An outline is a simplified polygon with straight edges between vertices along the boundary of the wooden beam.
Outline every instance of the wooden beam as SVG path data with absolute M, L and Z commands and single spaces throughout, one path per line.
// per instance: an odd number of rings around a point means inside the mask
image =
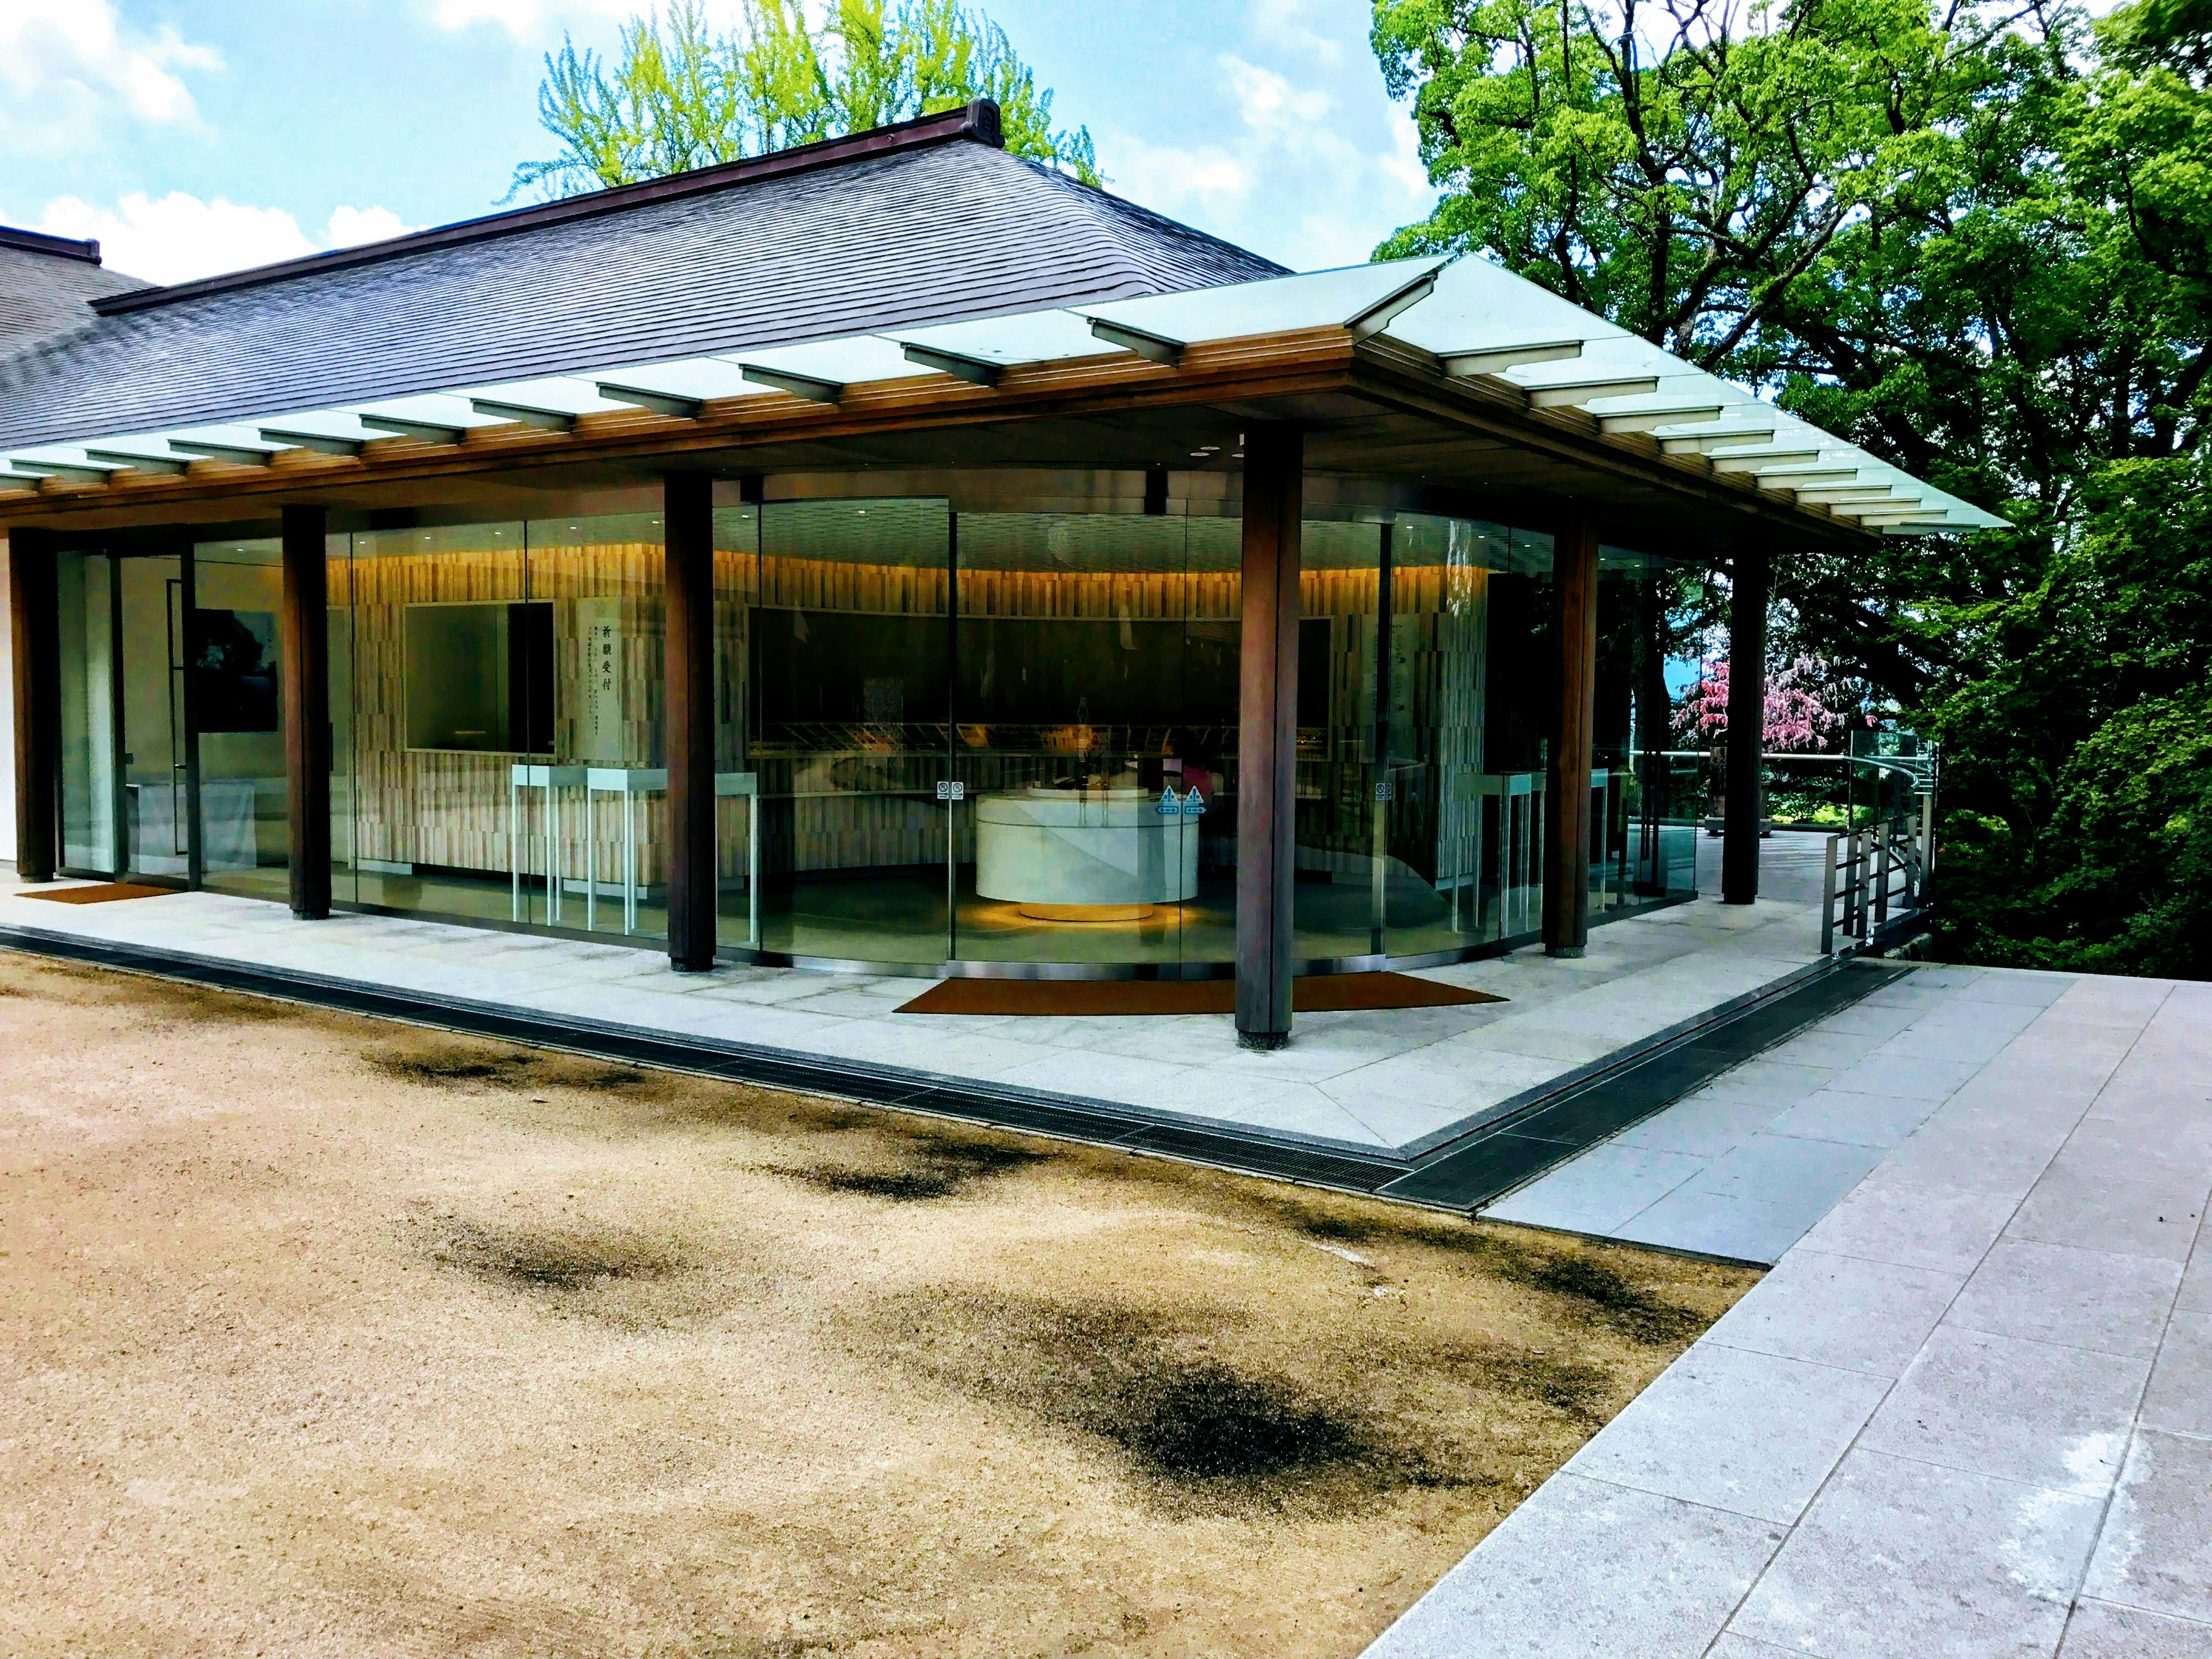
M 712 478 L 703 472 L 671 472 L 664 477 L 666 758 L 669 862 L 667 881 L 668 949 L 672 964 L 680 973 L 711 969 L 716 951 L 717 890 L 714 679 L 714 571 Z
M 696 420 L 676 420 L 638 408 L 582 416 L 567 435 L 518 426 L 443 428 L 365 416 L 362 423 L 419 440 L 370 444 L 358 459 L 283 451 L 269 468 L 224 470 L 181 479 L 119 475 L 102 484 L 51 481 L 36 491 L 0 493 L 0 522 L 106 524 L 179 520 L 174 507 L 277 492 L 292 496 L 325 480 L 334 490 L 556 465 L 623 465 L 652 470 L 726 465 L 730 450 L 920 432 L 953 434 L 970 427 L 1249 404 L 1253 420 L 1283 417 L 1285 400 L 1345 394 L 1372 401 L 1381 411 L 1436 421 L 1448 434 L 1518 449 L 1542 460 L 1662 492 L 1685 514 L 1716 514 L 1741 526 L 1758 521 L 1843 550 L 1872 545 L 1872 532 L 1779 500 L 1742 475 L 1714 476 L 1702 455 L 1667 456 L 1647 437 L 1603 437 L 1595 418 L 1577 410 L 1531 410 L 1520 388 L 1489 377 L 1444 379 L 1433 359 L 1379 336 L 1356 342 L 1343 327 L 1326 327 L 1187 346 L 1173 370 L 1125 351 L 1007 368 L 995 391 L 925 376 L 850 385 L 834 404 L 795 396 L 750 396 L 705 401 Z
M 9 533 L 9 563 L 14 715 L 17 873 L 27 882 L 52 880 L 58 860 L 59 688 L 58 619 L 55 555 L 45 532 L 19 528 Z
M 321 507 L 294 504 L 282 508 L 282 595 L 279 621 L 283 714 L 289 836 L 289 896 L 293 915 L 302 920 L 326 919 L 331 912 L 331 781 L 332 738 L 329 699 L 328 597 L 325 512 Z
M 1287 1043 L 1291 1028 L 1295 858 L 1295 779 L 1303 486 L 1303 434 L 1288 422 L 1252 426 L 1245 434 L 1243 508 L 1236 963 L 1236 1021 L 1240 1044 L 1268 1050 Z
M 1594 745 L 1599 537 L 1595 518 L 1584 510 L 1573 509 L 1559 521 L 1553 537 L 1554 633 L 1558 653 L 1558 708 L 1549 760 L 1546 816 L 1547 842 L 1544 861 L 1543 936 L 1547 956 L 1580 957 L 1588 945 L 1591 768 Z
M 1771 575 L 1768 555 L 1764 543 L 1741 544 L 1734 557 L 1729 606 L 1729 669 L 1721 895 L 1723 903 L 1747 905 L 1755 902 L 1759 890 L 1760 831 L 1764 804 L 1762 758 L 1767 622 Z

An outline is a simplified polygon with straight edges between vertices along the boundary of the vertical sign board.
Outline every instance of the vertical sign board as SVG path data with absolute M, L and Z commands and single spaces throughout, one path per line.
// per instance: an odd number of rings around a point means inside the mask
M 585 700 L 579 723 L 579 750 L 586 763 L 611 767 L 626 763 L 626 748 L 623 700 L 623 657 L 622 601 L 618 598 L 605 597 L 577 600 L 577 623 L 585 664 Z

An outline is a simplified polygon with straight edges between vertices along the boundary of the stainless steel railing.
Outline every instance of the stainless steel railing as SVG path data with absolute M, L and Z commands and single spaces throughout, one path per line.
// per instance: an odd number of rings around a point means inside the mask
M 1823 885 L 1822 955 L 1836 955 L 1839 945 L 1847 951 L 1868 948 L 1885 930 L 1925 908 L 1934 864 L 1934 794 L 1913 796 L 1906 808 L 1864 829 L 1826 838 Z

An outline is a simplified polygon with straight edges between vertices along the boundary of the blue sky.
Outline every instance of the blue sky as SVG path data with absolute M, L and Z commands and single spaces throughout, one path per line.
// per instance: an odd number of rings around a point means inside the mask
M 543 56 L 569 31 L 581 46 L 611 46 L 619 21 L 645 0 L 0 0 L 0 222 L 102 238 L 111 266 L 170 282 L 490 211 L 517 161 L 550 152 L 534 111 Z M 1303 270 L 1355 261 L 1431 204 L 1405 109 L 1389 100 L 1367 41 L 1364 0 L 994 0 L 985 5 L 1055 94 L 1060 120 L 1091 126 L 1111 189 Z

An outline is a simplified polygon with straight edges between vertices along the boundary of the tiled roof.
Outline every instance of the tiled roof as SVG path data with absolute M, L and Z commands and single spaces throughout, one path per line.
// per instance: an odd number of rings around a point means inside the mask
M 0 226 L 0 360 L 91 325 L 98 320 L 90 301 L 149 286 L 141 280 L 105 269 L 99 261 L 97 246 Z
M 244 418 L 442 388 L 1179 290 L 1282 274 L 1280 266 L 997 148 L 994 128 L 955 114 L 832 144 L 797 167 L 770 158 L 409 238 L 123 302 L 79 331 L 14 351 L 0 335 L 0 445 L 21 446 Z

